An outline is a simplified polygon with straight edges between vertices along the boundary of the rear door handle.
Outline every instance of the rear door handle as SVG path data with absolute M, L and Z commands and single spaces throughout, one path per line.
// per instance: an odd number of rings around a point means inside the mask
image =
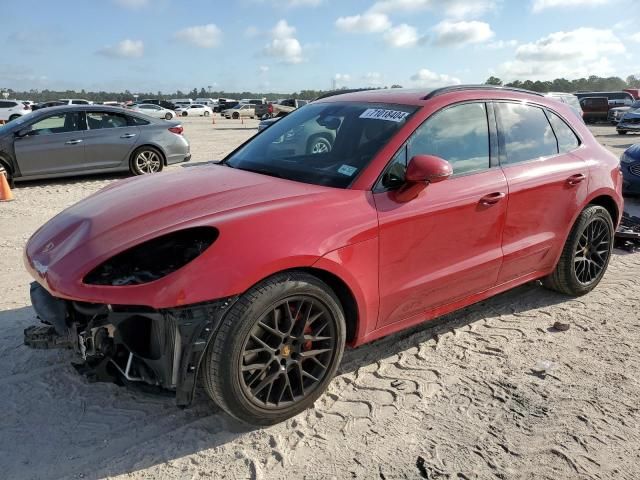
M 77 144 L 82 143 L 83 140 L 79 139 L 73 139 L 75 140 L 71 140 L 64 143 L 68 145 L 73 145 Z
M 496 192 L 489 194 L 481 198 L 480 203 L 483 205 L 488 206 L 496 204 L 506 197 L 506 194 L 503 192 Z
M 136 136 L 136 134 L 132 133 L 129 133 L 122 135 L 120 138 L 126 139 L 131 138 Z
M 570 176 L 567 180 L 567 184 L 571 186 L 574 186 L 579 184 L 585 180 L 586 180 L 586 176 L 583 174 L 577 174 Z

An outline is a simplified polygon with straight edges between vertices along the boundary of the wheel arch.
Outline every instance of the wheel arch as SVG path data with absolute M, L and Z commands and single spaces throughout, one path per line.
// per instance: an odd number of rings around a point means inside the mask
M 587 205 L 597 205 L 602 207 L 606 209 L 609 213 L 613 222 L 615 229 L 619 223 L 620 213 L 618 205 L 611 195 L 602 194 L 595 197 L 591 199 Z
M 162 158 L 163 166 L 167 167 L 167 156 L 163 148 L 156 144 L 147 142 L 140 145 L 136 145 L 132 151 L 129 157 L 129 163 L 133 160 L 135 154 L 141 149 L 145 147 L 150 147 L 158 151 Z

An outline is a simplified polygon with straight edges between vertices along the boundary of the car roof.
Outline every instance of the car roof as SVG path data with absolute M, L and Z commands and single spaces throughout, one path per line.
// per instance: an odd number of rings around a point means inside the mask
M 345 93 L 331 92 L 319 98 L 315 102 L 327 102 L 350 101 L 403 104 L 419 106 L 434 98 L 441 96 L 465 93 L 486 92 L 497 98 L 513 98 L 525 100 L 535 99 L 539 101 L 545 97 L 541 93 L 515 88 L 484 85 L 457 85 L 436 89 L 408 89 L 402 88 L 367 90 L 349 91 Z M 486 94 L 477 96 L 481 98 L 487 98 Z

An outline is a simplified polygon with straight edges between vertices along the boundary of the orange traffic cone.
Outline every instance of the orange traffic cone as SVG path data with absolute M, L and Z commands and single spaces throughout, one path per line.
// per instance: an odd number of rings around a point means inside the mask
M 6 172 L 0 172 L 0 201 L 11 201 L 14 199 L 6 177 Z

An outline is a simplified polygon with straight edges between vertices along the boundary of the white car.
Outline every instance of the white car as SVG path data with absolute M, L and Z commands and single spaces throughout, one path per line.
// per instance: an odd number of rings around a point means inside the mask
M 131 107 L 130 110 L 138 112 L 143 113 L 154 118 L 162 118 L 166 120 L 171 120 L 176 116 L 176 112 L 164 108 L 154 104 L 138 104 Z
M 0 121 L 11 121 L 24 115 L 32 111 L 30 106 L 26 105 L 20 100 L 0 100 Z
M 85 99 L 60 99 L 59 101 L 69 105 L 88 105 L 93 104 L 93 102 Z
M 176 114 L 183 116 L 206 116 L 204 117 L 210 116 L 213 112 L 211 108 L 207 106 L 200 104 L 194 104 L 182 106 L 176 109 Z

